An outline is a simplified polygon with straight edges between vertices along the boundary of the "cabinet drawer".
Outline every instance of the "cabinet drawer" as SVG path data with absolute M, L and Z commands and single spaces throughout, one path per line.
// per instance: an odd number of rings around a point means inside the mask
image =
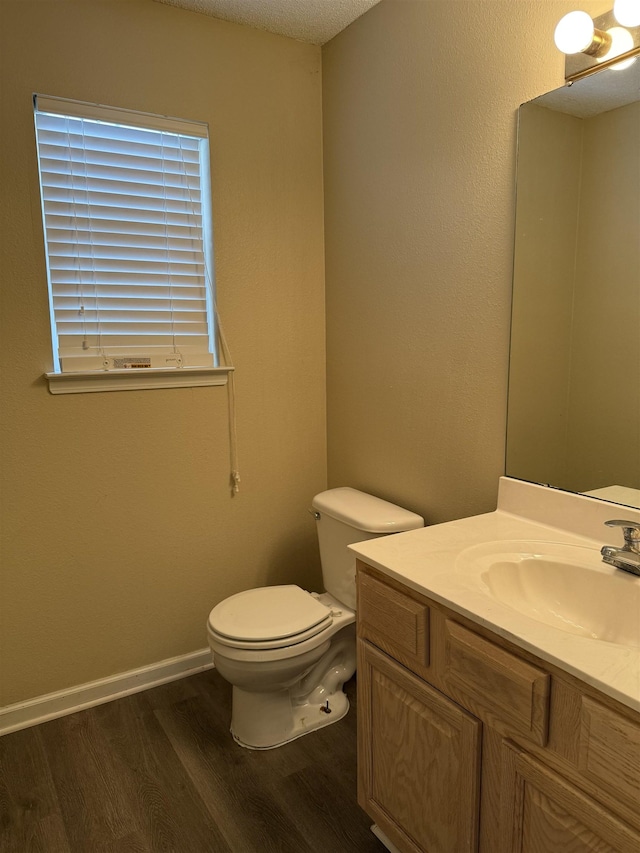
M 477 715 L 491 724 L 525 736 L 540 746 L 546 746 L 548 727 L 550 676 L 542 670 L 523 661 L 517 657 L 448 618 L 444 625 L 445 640 L 444 671 L 443 675 L 451 695 Z
M 417 665 L 425 668 L 429 663 L 428 621 L 429 611 L 427 606 L 396 590 L 366 573 L 360 572 L 358 576 L 358 629 L 360 637 L 367 639 L 408 666 Z
M 581 773 L 589 780 L 603 787 L 606 791 L 636 810 L 640 809 L 640 728 L 629 719 L 587 697 L 583 697 L 581 707 L 580 730 L 579 765 Z

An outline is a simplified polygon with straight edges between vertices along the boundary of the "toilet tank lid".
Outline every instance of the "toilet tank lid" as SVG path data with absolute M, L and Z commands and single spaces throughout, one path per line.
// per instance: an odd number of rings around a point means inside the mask
M 417 514 L 389 502 L 350 487 L 341 487 L 325 491 L 315 496 L 312 502 L 313 509 L 364 532 L 385 534 L 416 529 L 424 526 L 424 519 Z

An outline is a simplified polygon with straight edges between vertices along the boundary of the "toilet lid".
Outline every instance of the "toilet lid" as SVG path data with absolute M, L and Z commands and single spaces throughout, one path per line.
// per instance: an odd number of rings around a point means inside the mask
M 294 584 L 253 589 L 238 593 L 226 599 L 215 607 L 210 614 L 209 623 L 214 632 L 222 638 L 251 643 L 291 639 L 303 633 L 307 636 L 311 636 L 325 629 L 332 622 L 331 611 L 310 594 Z

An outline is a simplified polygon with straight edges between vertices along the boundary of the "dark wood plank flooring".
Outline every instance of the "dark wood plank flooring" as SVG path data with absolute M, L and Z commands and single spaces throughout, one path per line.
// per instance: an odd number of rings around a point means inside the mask
M 0 853 L 261 853 L 384 853 L 384 848 L 369 831 L 371 822 L 356 803 L 356 679 L 346 685 L 352 708 L 343 720 L 274 750 L 254 752 L 235 745 L 229 732 L 231 687 L 213 670 L 0 738 Z

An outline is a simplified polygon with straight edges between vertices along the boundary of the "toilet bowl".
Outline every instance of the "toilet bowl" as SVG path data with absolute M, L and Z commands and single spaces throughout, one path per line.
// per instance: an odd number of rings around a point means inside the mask
M 229 597 L 213 608 L 208 618 L 207 633 L 216 668 L 233 686 L 231 732 L 237 743 L 252 749 L 267 749 L 279 746 L 309 732 L 338 721 L 348 712 L 349 704 L 342 685 L 354 675 L 356 667 L 355 618 L 355 559 L 347 547 L 350 543 L 423 526 L 424 522 L 420 516 L 364 493 L 346 487 L 321 493 L 312 503 L 318 531 L 325 593 L 308 592 L 293 584 L 245 590 Z
M 281 745 L 307 732 L 338 720 L 348 711 L 349 704 L 341 686 L 355 673 L 355 612 L 341 605 L 328 594 L 314 595 L 294 585 L 254 589 L 232 596 L 212 611 L 208 621 L 208 637 L 216 666 L 222 676 L 233 685 L 231 732 L 240 745 L 255 749 L 265 749 Z M 275 628 L 274 613 L 281 613 L 283 628 Z M 235 636 L 229 636 L 230 615 L 233 610 Z M 265 605 L 262 624 L 259 619 L 261 602 Z

